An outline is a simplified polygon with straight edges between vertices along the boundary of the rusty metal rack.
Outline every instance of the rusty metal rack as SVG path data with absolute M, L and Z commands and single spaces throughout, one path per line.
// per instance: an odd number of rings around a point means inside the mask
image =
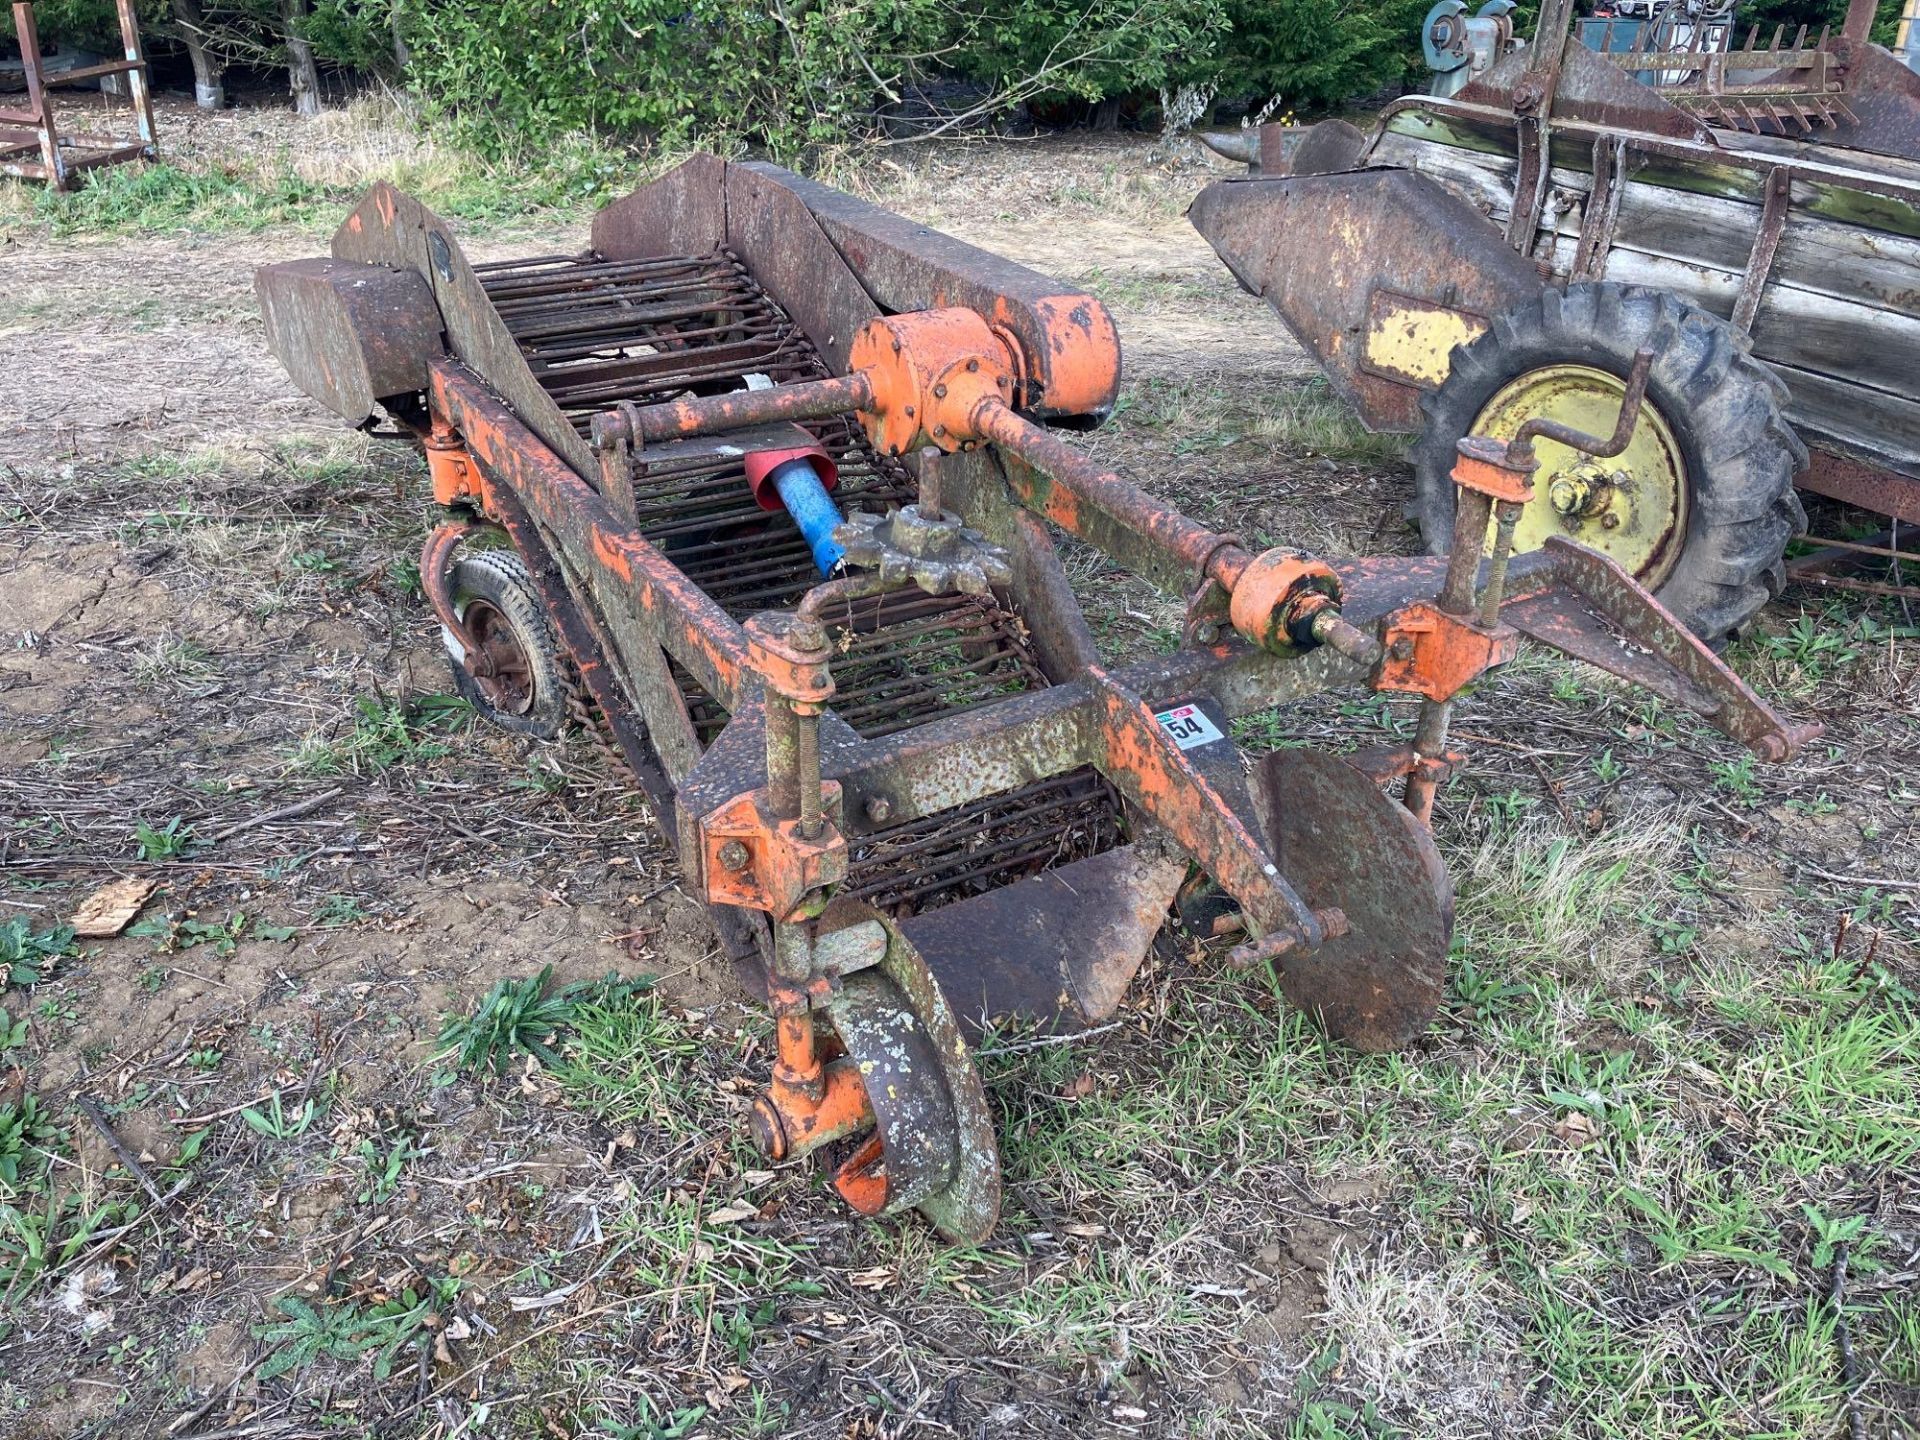
M 50 182 L 56 190 L 72 189 L 82 171 L 138 158 L 154 158 L 157 152 L 150 89 L 134 0 L 115 0 L 124 52 L 121 59 L 60 71 L 47 69 L 32 0 L 15 0 L 12 8 L 27 94 L 26 108 L 0 107 L 0 172 Z M 138 138 L 62 130 L 56 118 L 52 91 L 58 87 L 94 82 L 115 75 L 125 76 Z
M 1331 563 L 1280 547 L 1256 555 L 1089 461 L 1048 428 L 1103 420 L 1119 391 L 1119 340 L 1097 299 L 770 166 L 698 157 L 599 214 L 588 253 L 472 266 L 443 222 L 392 186 L 375 186 L 335 234 L 331 257 L 263 267 L 256 280 L 271 345 L 300 386 L 356 425 L 385 412 L 419 438 L 440 509 L 420 569 L 462 690 L 491 721 L 539 734 L 584 695 L 646 795 L 750 991 L 775 1017 L 777 1060 L 750 1114 L 754 1140 L 771 1161 L 832 1156 L 834 1189 L 864 1215 L 918 1210 L 949 1238 L 980 1241 L 999 1215 L 998 1147 L 967 1037 L 1003 1018 L 1073 1029 L 1113 1015 L 1179 895 L 1230 911 L 1235 967 L 1272 966 L 1283 991 L 1335 1035 L 1365 1050 L 1404 1045 L 1425 1027 L 1443 997 L 1453 902 L 1428 826 L 1440 783 L 1461 758 L 1446 741 L 1453 698 L 1531 635 L 1654 690 L 1771 760 L 1786 759 L 1810 732 L 1780 719 L 1616 566 L 1570 543 L 1514 558 L 1513 525 L 1536 465 L 1525 441 L 1461 449 L 1455 558 Z M 1285 750 L 1249 767 L 1230 738 L 1233 719 L 1341 685 L 1422 696 L 1414 741 L 1351 757 Z M 1172 654 L 1118 666 L 1102 658 L 1055 552 L 1058 529 L 1188 601 L 1182 645 Z M 1559 440 L 1604 453 L 1637 423 L 1638 403 L 1623 405 L 1612 440 L 1561 430 Z
M 1744 44 L 1733 46 L 1731 28 L 1701 26 L 1690 44 L 1663 41 L 1663 25 L 1642 25 L 1632 44 L 1616 49 L 1610 42 L 1588 48 L 1627 71 L 1651 77 L 1652 87 L 1673 105 L 1711 125 L 1762 134 L 1769 125 L 1778 133 L 1812 134 L 1817 127 L 1860 123 L 1845 99 L 1845 65 L 1830 47 L 1830 27 L 1822 26 L 1808 45 L 1809 26 L 1800 25 L 1790 41 L 1782 24 L 1762 46 L 1758 24 L 1751 26 Z M 1708 43 L 1707 36 L 1718 34 L 1722 43 Z
M 751 375 L 786 384 L 832 374 L 805 335 L 752 278 L 736 255 L 717 249 L 706 255 L 612 262 L 594 253 L 477 264 L 474 271 L 537 381 L 584 438 L 594 416 L 618 404 L 650 405 L 687 393 L 723 394 L 745 388 Z M 876 737 L 1048 684 L 1016 616 L 987 597 L 903 590 L 851 600 L 826 619 L 836 672 L 835 714 L 862 737 Z M 902 916 L 1110 849 L 1120 836 L 1118 800 L 1097 774 L 1082 772 L 886 831 L 851 855 L 846 892 Z M 740 453 L 656 459 L 642 453 L 632 473 L 633 515 L 641 533 L 738 621 L 760 610 L 792 607 L 820 580 L 806 543 L 788 518 L 767 513 L 752 498 Z M 804 426 L 838 466 L 836 497 L 844 508 L 881 512 L 918 498 L 917 480 L 896 460 L 877 456 L 851 414 L 814 419 Z M 697 733 L 709 741 L 727 722 L 725 711 L 682 671 L 676 677 Z

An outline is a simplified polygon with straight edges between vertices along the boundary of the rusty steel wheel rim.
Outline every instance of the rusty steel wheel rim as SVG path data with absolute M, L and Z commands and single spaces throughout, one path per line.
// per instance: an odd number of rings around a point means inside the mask
M 468 602 L 460 618 L 477 652 L 487 660 L 489 673 L 479 674 L 470 662 L 467 667 L 483 697 L 496 711 L 522 716 L 531 710 L 536 695 L 532 661 L 507 616 L 487 600 L 476 598 Z
M 1652 395 L 1648 395 L 1626 450 L 1620 456 L 1599 461 L 1548 438 L 1536 439 L 1535 497 L 1524 509 L 1513 540 L 1516 552 L 1538 550 L 1550 536 L 1563 536 L 1609 556 L 1651 590 L 1667 580 L 1685 545 L 1690 507 L 1688 470 L 1679 442 Z M 1627 387 L 1620 377 L 1589 366 L 1566 364 L 1530 370 L 1504 385 L 1481 410 L 1473 433 L 1501 440 L 1511 440 L 1528 419 L 1545 417 L 1595 436 L 1612 433 Z
M 877 968 L 848 975 L 828 1012 L 837 1037 L 860 1068 L 874 1114 L 874 1129 L 838 1169 L 832 1184 L 852 1208 L 866 1215 L 885 1215 L 916 1208 L 946 1237 L 961 1244 L 979 1244 L 991 1233 L 999 1215 L 1001 1182 L 997 1143 L 985 1093 L 956 1018 L 925 960 L 891 920 L 866 906 L 848 907 L 840 913 L 869 915 L 888 931 L 887 951 Z

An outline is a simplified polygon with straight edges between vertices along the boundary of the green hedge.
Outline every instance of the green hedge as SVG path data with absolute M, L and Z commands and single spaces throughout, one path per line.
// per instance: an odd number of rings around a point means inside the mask
M 861 130 L 913 81 L 949 77 L 970 82 L 988 95 L 1099 98 L 1154 92 L 1171 84 L 1203 84 L 1225 98 L 1304 107 L 1336 106 L 1408 78 L 1418 59 L 1418 26 L 1432 0 L 991 0 L 966 6 L 917 0 L 782 0 L 763 9 L 711 0 L 440 0 L 411 19 L 409 77 L 418 93 L 485 147 L 582 128 L 677 139 L 730 133 L 788 150 Z
M 409 18 L 409 79 L 417 94 L 486 148 L 586 128 L 670 141 L 735 136 L 789 151 L 857 132 L 922 80 L 960 78 L 993 93 L 1075 95 L 1091 99 L 1159 86 L 1185 65 L 1196 44 L 1227 26 L 1222 0 L 1004 0 L 958 7 L 943 0 L 776 0 L 752 6 L 721 0 L 441 0 Z
M 623 140 L 760 144 L 782 155 L 868 131 L 921 83 L 959 81 L 1007 103 L 1029 98 L 1151 96 L 1168 85 L 1197 85 L 1223 99 L 1310 109 L 1342 105 L 1401 82 L 1420 83 L 1418 28 L 1431 0 L 750 0 L 314 0 L 303 28 L 324 63 L 359 74 L 379 73 L 411 90 L 438 121 L 487 153 L 536 149 L 567 133 L 592 130 Z M 277 0 L 200 0 L 218 54 L 243 63 L 272 64 L 281 51 Z M 110 0 L 40 0 L 43 33 L 103 44 L 114 32 Z M 1742 18 L 1839 23 L 1847 0 L 1747 0 Z M 163 48 L 174 25 L 167 0 L 139 0 L 154 46 Z M 1901 0 L 1881 0 L 1876 38 L 1889 38 Z

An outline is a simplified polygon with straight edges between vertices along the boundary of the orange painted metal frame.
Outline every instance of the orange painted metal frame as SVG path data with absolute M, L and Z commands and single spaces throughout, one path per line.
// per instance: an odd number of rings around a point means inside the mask
M 1374 688 L 1385 691 L 1418 694 L 1436 702 L 1450 699 L 1489 670 L 1512 659 L 1518 648 L 1520 633 L 1505 624 L 1483 628 L 1425 601 L 1408 606 L 1389 618 L 1385 628 L 1385 657 L 1373 680 Z

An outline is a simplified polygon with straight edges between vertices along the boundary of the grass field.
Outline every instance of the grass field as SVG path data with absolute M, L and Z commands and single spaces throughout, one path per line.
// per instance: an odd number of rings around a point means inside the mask
M 425 474 L 410 452 L 342 432 L 279 375 L 251 311 L 250 267 L 314 251 L 369 176 L 414 183 L 488 256 L 580 244 L 591 197 L 642 178 L 633 163 L 584 146 L 543 166 L 482 169 L 369 110 L 303 132 L 291 118 L 239 111 L 210 124 L 180 108 L 170 169 L 117 170 L 72 199 L 0 188 L 0 340 L 0 517 L 0 1435 L 81 1437 L 1066 1436 L 1920 1437 L 1920 634 L 1897 602 L 1791 589 L 1728 658 L 1774 702 L 1827 728 L 1795 764 L 1760 767 L 1687 717 L 1577 665 L 1530 652 L 1465 700 L 1456 725 L 1475 762 L 1443 792 L 1435 829 L 1458 890 L 1451 991 L 1434 1026 L 1404 1053 L 1364 1057 L 1327 1041 L 1263 980 L 1228 973 L 1218 944 L 1168 926 L 1113 1024 L 1061 1045 L 1009 1029 L 979 1047 L 1008 1184 L 1002 1225 L 980 1248 L 946 1247 L 923 1224 L 858 1221 L 808 1166 L 766 1167 L 747 1141 L 743 1113 L 770 1065 L 770 1027 L 740 996 L 641 801 L 584 737 L 529 743 L 481 728 L 455 697 L 416 573 Z M 1240 294 L 1180 216 L 1208 171 L 1129 140 L 1062 140 L 826 156 L 826 177 L 1102 294 L 1118 315 L 1130 365 L 1122 407 L 1086 445 L 1215 526 L 1337 553 L 1412 552 L 1398 446 L 1361 431 L 1260 304 Z M 1353 693 L 1242 721 L 1243 745 L 1351 747 L 1411 731 L 1406 703 Z M 1180 608 L 1077 548 L 1067 558 L 1099 639 L 1118 658 L 1168 645 Z M 124 936 L 77 941 L 67 922 L 80 898 L 116 876 L 158 887 Z

